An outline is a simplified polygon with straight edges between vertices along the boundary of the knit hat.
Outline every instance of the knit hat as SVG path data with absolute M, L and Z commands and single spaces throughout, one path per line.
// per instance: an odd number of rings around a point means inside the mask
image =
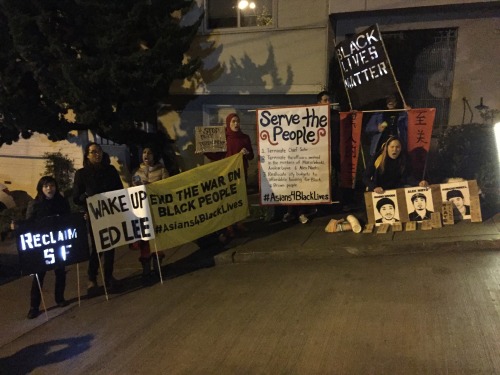
M 461 191 L 456 189 L 455 189 L 447 192 L 446 199 L 449 200 L 452 198 L 454 198 L 459 197 L 463 199 L 464 197 Z
M 395 209 L 395 205 L 394 201 L 389 198 L 385 197 L 384 197 L 377 202 L 376 207 L 379 212 L 380 212 L 381 207 L 387 204 L 392 205 Z

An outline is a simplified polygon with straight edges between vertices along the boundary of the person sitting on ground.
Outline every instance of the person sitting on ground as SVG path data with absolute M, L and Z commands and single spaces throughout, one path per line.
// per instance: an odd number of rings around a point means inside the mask
M 411 201 L 414 207 L 414 211 L 409 213 L 409 217 L 410 221 L 417 221 L 430 220 L 432 215 L 433 211 L 428 210 L 426 206 L 427 204 L 427 197 L 422 193 L 416 193 L 411 197 Z
M 395 137 L 390 137 L 383 146 L 380 155 L 372 160 L 363 174 L 363 181 L 368 190 L 376 193 L 381 194 L 386 190 L 400 188 L 406 186 L 413 186 L 417 185 L 417 181 L 413 177 L 411 173 L 411 167 L 408 156 L 402 148 L 401 141 Z M 424 180 L 418 182 L 418 186 L 424 187 L 428 187 L 428 182 Z
M 151 146 L 147 146 L 143 149 L 142 156 L 142 162 L 139 167 L 135 172 L 132 178 L 132 182 L 134 186 L 146 185 L 170 177 L 168 172 L 164 165 L 159 162 L 159 152 Z M 149 241 L 140 240 L 133 244 L 140 249 L 140 254 L 139 260 L 142 266 L 142 278 L 143 284 L 151 284 L 154 280 L 151 274 L 151 263 L 153 263 L 153 267 L 156 274 L 159 278 L 159 273 L 158 262 L 161 263 L 165 256 L 165 254 L 161 251 L 156 252 L 156 257 L 151 257 L 150 245 Z
M 50 176 L 44 176 L 37 182 L 37 194 L 34 200 L 29 203 L 26 214 L 26 221 L 40 221 L 47 217 L 69 214 L 71 210 L 67 199 L 63 197 L 59 190 L 58 185 L 54 177 Z M 32 319 L 36 318 L 39 314 L 39 308 L 41 301 L 41 295 L 40 290 L 43 285 L 46 272 L 38 272 L 38 277 L 40 284 L 39 288 L 36 275 L 33 275 L 30 297 L 31 303 L 27 318 Z M 64 294 L 66 282 L 66 273 L 64 264 L 58 266 L 54 269 L 55 277 L 55 300 L 58 307 L 68 306 L 68 302 L 64 299 Z
M 376 207 L 382 218 L 377 219 L 375 223 L 384 223 L 393 224 L 400 221 L 395 217 L 396 209 L 394 201 L 390 198 L 384 197 L 377 202 Z
M 253 160 L 254 154 L 250 137 L 241 131 L 240 117 L 235 113 L 229 113 L 226 118 L 226 152 L 208 152 L 204 154 L 209 160 L 216 161 L 241 153 L 243 158 L 245 180 L 246 184 L 248 180 L 248 172 L 249 160 Z M 246 230 L 242 222 L 239 222 L 226 228 L 226 233 L 221 233 L 219 237 L 220 241 L 225 243 L 227 236 L 232 237 L 236 237 L 236 230 L 240 231 L 246 231 Z

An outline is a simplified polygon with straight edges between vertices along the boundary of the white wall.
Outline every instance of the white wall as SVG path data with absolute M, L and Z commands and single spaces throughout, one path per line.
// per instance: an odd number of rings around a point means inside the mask
M 3 145 L 0 148 L 0 181 L 8 186 L 10 190 L 21 190 L 25 191 L 33 198 L 36 194 L 36 185 L 45 170 L 45 160 L 42 156 L 46 153 L 61 152 L 74 162 L 76 169 L 82 165 L 82 147 L 77 143 L 71 143 L 77 139 L 72 137 L 69 141 L 54 142 L 50 141 L 46 136 L 36 133 L 28 140 L 22 139 L 11 145 Z

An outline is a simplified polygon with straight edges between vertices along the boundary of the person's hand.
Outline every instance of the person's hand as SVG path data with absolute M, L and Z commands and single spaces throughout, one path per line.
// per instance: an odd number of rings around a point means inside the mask
M 250 153 L 249 152 L 246 148 L 242 148 L 240 151 L 241 154 L 242 152 L 242 155 L 246 155 Z
M 384 193 L 384 189 L 381 187 L 376 187 L 374 190 L 374 192 L 378 194 L 382 194 Z
M 380 133 L 384 131 L 387 127 L 388 126 L 387 122 L 383 121 L 385 122 L 380 123 L 378 126 L 378 130 Z
M 428 187 L 429 185 L 429 183 L 425 180 L 423 180 L 419 182 L 419 187 Z

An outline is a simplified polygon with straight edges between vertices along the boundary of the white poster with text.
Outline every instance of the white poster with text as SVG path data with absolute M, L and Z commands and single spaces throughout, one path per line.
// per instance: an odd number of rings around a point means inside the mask
M 326 204 L 331 203 L 330 152 L 329 105 L 311 105 L 290 107 L 270 108 L 257 110 L 258 149 L 259 155 L 260 200 L 262 205 L 287 205 Z
M 90 218 L 91 226 L 95 241 L 96 249 L 99 252 L 110 250 L 116 247 L 140 240 L 148 241 L 155 237 L 153 224 L 145 186 L 139 186 L 98 194 L 87 198 L 87 206 Z

